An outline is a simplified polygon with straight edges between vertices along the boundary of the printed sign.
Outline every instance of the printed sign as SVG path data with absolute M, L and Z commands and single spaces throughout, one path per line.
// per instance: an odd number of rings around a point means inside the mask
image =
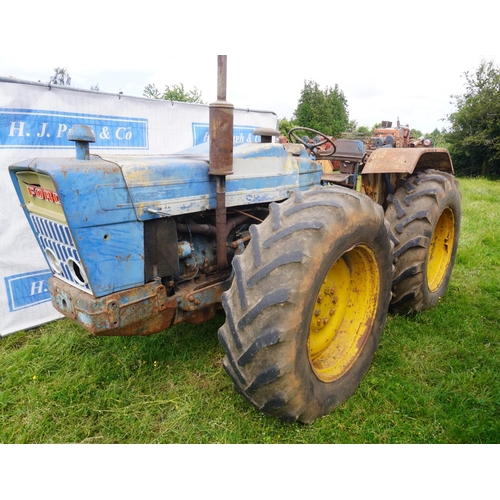
M 39 271 L 31 272 L 5 277 L 5 283 L 7 294 L 9 310 L 12 312 L 27 308 L 39 304 L 50 301 L 50 296 L 48 290 L 48 281 L 52 274 L 48 269 Z
M 104 116 L 77 113 L 57 112 L 42 110 L 10 109 L 0 108 L 0 148 L 32 148 L 69 149 L 74 148 L 74 143 L 68 141 L 67 135 L 72 126 L 76 124 L 87 125 L 93 129 L 97 141 L 91 145 L 92 149 L 148 149 L 148 120 L 144 119 Z
M 235 125 L 233 128 L 233 143 L 236 144 L 255 142 L 260 142 L 260 136 L 253 135 L 253 131 L 257 127 L 251 126 L 243 126 Z M 209 123 L 192 123 L 194 145 L 197 145 L 209 142 Z

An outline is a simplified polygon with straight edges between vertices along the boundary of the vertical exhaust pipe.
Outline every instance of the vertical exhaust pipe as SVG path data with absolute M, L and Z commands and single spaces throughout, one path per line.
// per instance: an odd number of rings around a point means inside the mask
M 218 70 L 217 101 L 209 105 L 209 122 L 210 140 L 209 173 L 215 176 L 216 184 L 216 233 L 217 255 L 217 265 L 219 270 L 227 268 L 227 253 L 226 230 L 227 221 L 226 208 L 226 175 L 233 174 L 233 126 L 234 106 L 226 102 L 227 62 L 227 56 L 218 55 Z

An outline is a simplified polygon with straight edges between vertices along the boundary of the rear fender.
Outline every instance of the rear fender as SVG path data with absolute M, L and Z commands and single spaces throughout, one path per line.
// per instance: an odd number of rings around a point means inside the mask
M 362 174 L 404 174 L 402 173 L 410 174 L 418 170 L 433 169 L 451 173 L 454 173 L 451 157 L 446 149 L 436 148 L 380 148 L 372 151 L 363 169 Z

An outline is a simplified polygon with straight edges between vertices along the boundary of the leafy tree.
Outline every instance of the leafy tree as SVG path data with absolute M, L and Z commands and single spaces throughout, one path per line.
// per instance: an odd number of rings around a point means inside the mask
M 357 133 L 358 129 L 358 122 L 354 119 L 350 120 L 349 121 L 345 131 L 351 133 Z
M 500 176 L 500 68 L 492 62 L 483 60 L 474 72 L 464 72 L 466 82 L 464 94 L 452 96 L 455 101 L 456 111 L 448 116 L 451 126 L 444 138 L 449 142 L 449 147 L 457 173 L 467 175 Z
M 350 120 L 346 128 L 346 131 L 340 134 L 340 138 L 351 140 L 364 140 L 371 136 L 370 129 L 366 126 L 359 126 L 357 120 Z
M 154 84 L 149 84 L 144 88 L 143 92 L 143 96 L 145 97 L 157 99 L 161 99 L 163 98 L 161 93 L 160 92 Z
M 148 84 L 143 91 L 143 96 L 150 98 L 168 100 L 182 102 L 186 102 L 204 104 L 201 92 L 195 87 L 191 90 L 186 91 L 183 84 L 181 82 L 179 85 L 175 84 L 171 86 L 166 86 L 163 93 L 160 92 L 154 84 Z
M 58 67 L 54 69 L 54 75 L 50 76 L 49 83 L 54 85 L 69 86 L 71 85 L 71 78 L 66 68 Z
M 443 148 L 449 149 L 449 145 L 446 140 L 445 135 L 445 130 L 441 131 L 436 128 L 435 128 L 433 132 L 426 134 L 426 137 L 432 140 L 433 142 L 434 147 Z
M 305 81 L 298 104 L 297 108 L 294 113 L 295 121 L 298 125 L 314 129 L 331 136 L 337 136 L 342 132 L 346 130 L 349 124 L 347 100 L 337 84 L 332 88 L 327 86 L 325 90 L 321 90 L 316 82 L 312 81 Z
M 288 137 L 288 132 L 289 134 L 290 129 L 296 126 L 295 122 L 292 120 L 288 120 L 286 117 L 279 120 L 279 130 L 280 134 L 285 136 Z

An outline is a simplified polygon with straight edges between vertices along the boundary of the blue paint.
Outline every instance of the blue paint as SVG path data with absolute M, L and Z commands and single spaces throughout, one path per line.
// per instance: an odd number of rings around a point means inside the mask
M 91 154 L 89 160 L 53 158 L 36 159 L 30 162 L 20 162 L 9 168 L 19 199 L 24 202 L 14 173 L 28 169 L 48 176 L 52 179 L 63 209 L 67 225 L 26 214 L 42 250 L 49 249 L 57 257 L 63 279 L 98 297 L 144 285 L 144 221 L 160 217 L 154 210 L 173 215 L 196 213 L 216 207 L 215 177 L 209 174 L 207 145 L 192 147 L 191 154 L 133 157 L 111 157 L 107 160 Z M 290 156 L 282 145 L 275 143 L 245 144 L 234 146 L 234 174 L 227 177 L 226 187 L 228 206 L 245 205 L 284 200 L 295 189 L 306 189 L 320 184 L 321 166 L 308 158 L 304 151 L 300 157 Z M 196 237 L 196 254 L 209 243 L 204 237 Z M 71 267 L 76 265 L 81 267 L 81 273 L 89 281 L 76 279 Z M 194 267 L 198 256 L 192 255 L 185 260 Z M 210 244 L 206 254 L 214 254 Z
M 0 148 L 19 149 L 29 148 L 50 149 L 73 149 L 74 145 L 68 141 L 68 133 L 73 125 L 88 125 L 95 131 L 96 142 L 92 145 L 92 149 L 114 149 L 118 150 L 137 149 L 148 150 L 148 120 L 144 118 L 120 117 L 112 116 L 25 109 L 9 108 L 0 108 Z
M 255 130 L 256 126 L 249 126 L 233 125 L 233 143 L 236 145 L 246 143 L 260 143 L 260 136 L 253 135 L 253 131 Z M 193 122 L 192 124 L 193 146 L 208 143 L 210 134 L 209 131 L 209 123 L 203 123 Z
M 85 272 L 89 279 L 94 294 L 98 297 L 144 284 L 144 238 L 143 223 L 136 221 L 117 224 L 85 228 L 74 228 L 73 234 L 81 260 L 85 265 Z
M 48 281 L 52 274 L 48 269 L 36 271 L 8 276 L 4 278 L 8 301 L 8 305 L 10 312 L 14 312 L 43 303 L 47 302 L 51 300 L 48 288 Z
M 62 270 L 62 278 L 84 290 L 92 291 L 98 297 L 117 291 L 124 290 L 144 283 L 143 257 L 144 249 L 143 223 L 138 221 L 127 194 L 127 189 L 120 169 L 116 164 L 100 160 L 82 161 L 71 159 L 37 159 L 28 164 L 31 170 L 50 176 L 54 183 L 64 211 L 67 226 L 50 221 L 42 217 L 32 217 L 25 208 L 25 212 L 44 255 L 46 249 L 50 248 L 59 259 Z M 69 258 L 81 265 L 88 279 L 88 285 L 80 283 L 75 280 L 67 263 Z M 21 162 L 9 168 L 20 200 L 23 202 L 15 173 L 26 169 L 27 163 Z M 111 211 L 101 203 L 104 198 L 112 206 L 114 201 L 120 200 L 125 202 L 123 207 L 113 206 Z M 117 190 L 119 194 L 111 201 L 106 195 Z M 72 242 L 68 241 L 71 232 Z

